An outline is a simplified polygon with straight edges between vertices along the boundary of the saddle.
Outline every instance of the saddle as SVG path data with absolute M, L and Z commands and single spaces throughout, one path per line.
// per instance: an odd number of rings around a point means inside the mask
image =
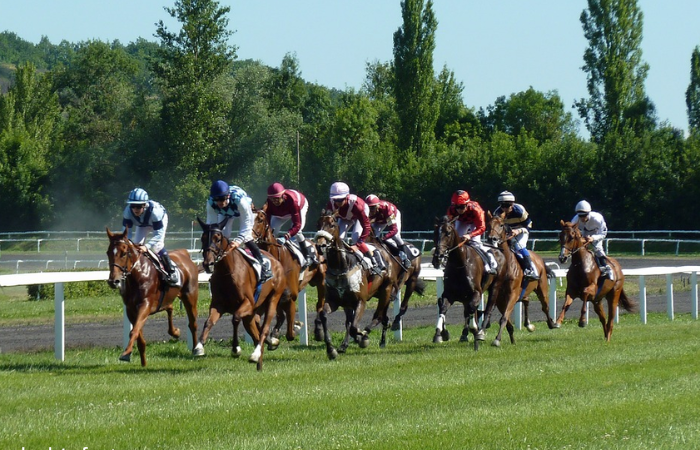
M 147 258 L 151 260 L 159 274 L 160 278 L 163 283 L 168 284 L 169 274 L 162 261 L 160 257 L 150 248 L 148 248 L 146 254 Z M 175 285 L 179 284 L 183 277 L 180 268 L 175 261 L 171 260 L 176 268 L 174 272 L 177 278 Z
M 252 267 L 256 275 L 256 280 L 260 284 L 262 267 L 258 260 L 254 257 L 252 253 L 248 248 L 244 247 L 238 247 L 237 250 L 243 255 L 246 260 Z M 269 270 L 271 268 L 271 264 L 269 258 L 263 254 L 262 256 L 263 262 Z

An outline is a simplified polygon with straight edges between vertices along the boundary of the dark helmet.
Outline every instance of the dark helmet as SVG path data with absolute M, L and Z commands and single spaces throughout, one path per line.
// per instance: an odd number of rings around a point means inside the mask
M 284 186 L 280 183 L 276 182 L 274 183 L 268 187 L 267 192 L 268 197 L 280 197 L 284 194 L 285 190 Z
M 227 183 L 221 180 L 218 180 L 211 185 L 210 192 L 210 196 L 213 198 L 222 197 L 226 197 L 230 195 L 229 187 Z

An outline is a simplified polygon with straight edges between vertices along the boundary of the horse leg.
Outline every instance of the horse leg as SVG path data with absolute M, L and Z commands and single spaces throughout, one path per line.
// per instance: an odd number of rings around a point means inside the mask
M 336 359 L 338 355 L 338 351 L 333 347 L 331 335 L 328 329 L 327 322 L 327 316 L 331 313 L 330 306 L 324 305 L 319 313 L 319 317 L 323 331 L 324 341 L 326 345 L 326 352 L 329 359 L 332 360 Z
M 142 330 L 144 324 L 148 316 L 149 311 L 148 302 L 143 302 L 136 313 L 135 320 L 131 320 L 133 327 L 130 333 L 130 337 L 128 345 L 118 359 L 129 363 L 133 347 Z M 145 360 L 142 356 L 142 366 L 145 365 Z M 145 348 L 145 339 L 144 341 L 144 350 Z
M 560 327 L 563 321 L 568 310 L 573 302 L 573 297 L 571 293 L 567 290 L 565 294 L 565 300 L 560 313 L 556 321 L 557 327 L 557 328 Z M 585 301 L 584 304 L 585 306 Z
M 295 339 L 295 332 L 294 328 L 295 324 L 296 310 L 297 294 L 291 293 L 289 300 L 286 310 L 286 314 L 288 318 L 286 338 L 289 343 Z
M 547 279 L 546 278 L 540 281 L 535 291 L 535 292 L 540 302 L 541 308 L 546 318 L 547 324 L 549 329 L 559 328 L 559 325 L 551 318 L 549 306 L 549 288 Z
M 314 340 L 320 342 L 325 340 L 325 333 L 322 321 L 321 316 L 325 302 L 325 295 L 326 291 L 325 282 L 318 282 L 317 288 L 317 292 L 318 298 L 316 306 L 317 316 L 314 322 Z
M 521 301 L 523 308 L 523 322 L 525 326 L 526 329 L 530 332 L 534 332 L 535 330 L 535 326 L 530 322 L 529 317 L 528 308 L 529 310 L 529 301 L 527 300 L 523 300 Z
M 608 328 L 606 320 L 606 316 L 603 307 L 602 302 L 600 299 L 597 301 L 592 301 L 594 310 L 598 316 L 601 323 L 604 331 L 604 335 L 607 340 L 608 333 L 607 328 Z
M 441 343 L 444 341 L 449 341 L 450 337 L 449 333 L 446 327 L 446 314 L 448 309 L 451 304 L 445 297 L 441 297 L 437 299 L 438 313 L 438 317 L 436 325 L 436 329 L 435 334 L 433 338 L 433 343 Z
M 182 300 L 185 306 L 185 308 L 188 318 L 188 326 L 193 340 L 196 339 L 197 333 L 197 305 L 189 295 L 183 295 Z M 194 351 L 194 344 L 192 350 L 194 356 L 199 356 Z
M 622 290 L 611 290 L 612 297 L 609 293 L 608 296 L 608 319 L 607 321 L 608 325 L 606 329 L 606 339 L 608 343 L 611 339 L 613 328 L 615 315 L 617 311 L 619 300 Z
M 391 328 L 392 331 L 396 331 L 400 329 L 400 326 L 403 315 L 406 313 L 408 305 L 409 300 L 414 292 L 417 278 L 411 275 L 409 282 L 404 285 L 405 290 L 404 291 L 401 302 L 399 312 L 394 318 Z M 397 297 L 401 294 L 400 289 L 397 293 Z M 397 301 L 397 299 L 393 301 Z
M 207 341 L 209 333 L 213 327 L 218 321 L 222 314 L 222 313 L 218 308 L 214 307 L 210 307 L 209 315 L 204 325 L 199 341 L 195 347 L 194 351 L 196 356 L 205 356 L 204 345 Z
M 180 330 L 174 326 L 173 319 L 173 308 L 172 304 L 165 308 L 168 320 L 168 334 L 174 338 L 179 340 L 180 334 Z
M 585 298 L 581 300 L 583 301 L 583 303 L 579 320 L 579 327 L 583 328 L 587 326 L 587 314 L 588 300 Z
M 142 367 L 145 367 L 147 363 L 146 362 L 146 342 L 142 329 L 138 336 L 137 341 L 137 346 L 139 350 L 139 353 Z
M 263 320 L 259 342 L 249 360 L 249 361 L 257 363 L 257 370 L 262 372 L 264 355 L 264 348 L 263 344 L 267 339 L 270 332 L 272 319 L 278 308 L 279 302 L 281 297 L 284 293 L 284 291 L 280 291 L 278 292 L 272 291 L 267 300 L 268 303 L 264 321 Z M 275 344 L 274 340 L 271 344 L 275 348 L 279 343 L 279 339 Z M 288 322 L 293 322 L 294 318 L 292 315 Z
M 382 330 L 381 337 L 379 345 L 380 348 L 385 348 L 386 346 L 386 335 L 387 331 L 389 328 L 389 320 L 388 316 L 385 315 L 382 325 Z

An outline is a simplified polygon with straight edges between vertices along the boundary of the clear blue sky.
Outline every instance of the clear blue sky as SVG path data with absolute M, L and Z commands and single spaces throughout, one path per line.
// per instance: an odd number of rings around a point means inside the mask
M 524 91 L 530 87 L 543 92 L 557 90 L 568 108 L 577 99 L 587 96 L 585 75 L 580 69 L 586 44 L 579 19 L 588 2 L 584 0 L 502 0 L 498 1 L 456 0 L 436 0 L 434 7 L 438 22 L 434 59 L 437 72 L 446 65 L 464 85 L 464 104 L 477 109 L 493 104 L 497 97 Z M 393 34 L 401 24 L 400 0 L 257 0 L 221 0 L 219 4 L 231 7 L 229 26 L 234 32 L 230 42 L 237 46 L 239 59 L 254 59 L 277 68 L 286 53 L 296 53 L 304 79 L 329 87 L 358 89 L 364 81 L 366 62 L 392 60 Z M 158 0 L 3 0 L 0 10 L 0 31 L 12 31 L 22 38 L 35 43 L 45 34 L 54 45 L 62 40 L 75 42 L 92 39 L 129 43 L 141 37 L 154 42 L 155 23 L 162 19 L 172 32 L 179 28 L 162 7 L 174 5 L 174 1 Z M 687 131 L 685 92 L 689 84 L 690 60 L 693 49 L 700 44 L 700 0 L 638 0 L 644 15 L 643 59 L 651 66 L 646 83 L 646 92 L 656 105 L 659 119 Z

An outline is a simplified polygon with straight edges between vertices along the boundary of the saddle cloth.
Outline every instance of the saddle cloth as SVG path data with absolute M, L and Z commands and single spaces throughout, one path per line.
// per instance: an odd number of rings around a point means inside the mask
M 237 249 L 245 258 L 255 271 L 257 281 L 260 282 L 261 272 L 262 268 L 258 260 L 254 257 L 249 249 L 245 247 L 238 247 Z M 266 266 L 266 267 L 271 268 L 271 264 L 269 258 L 263 254 L 262 256 L 263 262 Z

